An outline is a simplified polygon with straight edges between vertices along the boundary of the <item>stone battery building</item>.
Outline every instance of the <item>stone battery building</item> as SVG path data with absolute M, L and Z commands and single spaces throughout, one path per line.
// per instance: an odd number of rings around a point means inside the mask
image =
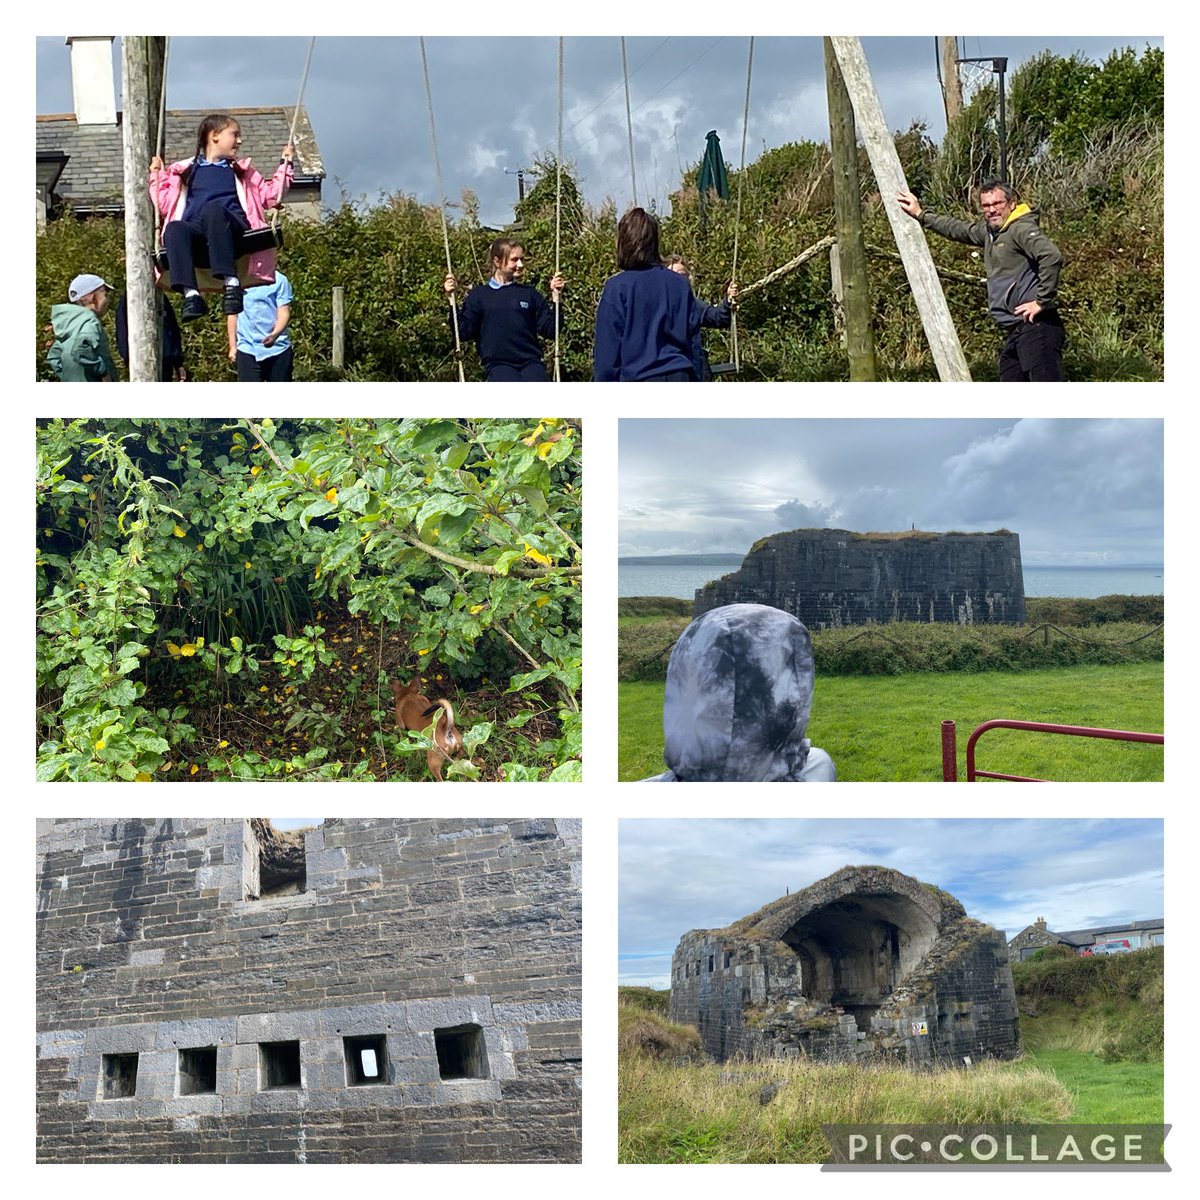
M 961 903 L 937 888 L 882 866 L 847 867 L 799 892 L 781 898 L 724 929 L 691 931 L 682 938 L 672 960 L 670 1020 L 698 1027 L 706 1050 L 717 1059 L 806 1055 L 819 1058 L 846 1059 L 879 1055 L 911 1062 L 960 1064 L 967 1058 L 1014 1058 L 1020 1051 L 1015 993 L 1004 934 L 966 916 Z
M 1019 535 L 1003 530 L 992 533 L 929 533 L 865 534 L 833 529 L 807 529 L 775 534 L 754 544 L 739 570 L 707 584 L 695 593 L 694 615 L 731 603 L 762 603 L 794 614 L 810 629 L 826 629 L 875 622 L 899 621 L 1024 624 L 1026 618 Z
M 234 1162 L 579 1161 L 581 1107 L 581 824 L 567 820 L 335 818 L 296 838 L 278 834 L 262 819 L 39 819 L 37 842 L 37 1156 L 39 1161 Z

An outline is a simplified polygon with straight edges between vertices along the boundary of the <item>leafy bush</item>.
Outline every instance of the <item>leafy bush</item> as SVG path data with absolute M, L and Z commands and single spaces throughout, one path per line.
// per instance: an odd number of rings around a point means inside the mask
M 1126 599 L 1131 609 L 1154 613 L 1154 604 L 1141 605 L 1142 597 L 1106 597 L 1075 613 L 1077 619 L 1064 623 L 1080 625 L 1084 616 L 1094 623 L 1079 633 L 1019 626 L 900 622 L 811 631 L 817 675 L 896 675 L 912 672 L 976 672 L 1090 664 L 1113 664 L 1163 660 L 1164 632 L 1154 626 L 1107 618 L 1124 613 Z M 671 648 L 688 623 L 687 617 L 663 617 L 620 626 L 618 633 L 618 677 L 623 680 L 665 680 Z M 1088 602 L 1060 601 L 1064 606 Z
M 191 757 L 191 775 L 204 768 L 208 777 L 365 777 L 368 765 L 331 758 L 329 703 L 314 692 L 314 672 L 342 665 L 316 610 L 339 608 L 358 621 L 403 632 L 379 638 L 373 696 L 358 658 L 335 686 L 345 710 L 367 705 L 381 764 L 414 756 L 430 744 L 424 735 L 394 732 L 386 671 L 437 662 L 473 691 L 492 678 L 516 707 L 503 715 L 503 737 L 492 720 L 463 732 L 468 754 L 493 736 L 510 754 L 496 768 L 505 779 L 578 778 L 581 743 L 581 461 L 578 428 L 563 420 L 333 419 L 293 421 L 169 419 L 44 421 L 37 431 L 38 777 L 49 780 L 148 780 Z M 223 740 L 194 745 L 196 714 L 259 706 L 263 692 L 279 706 L 277 724 L 321 742 L 286 758 Z M 463 760 L 448 772 L 471 777 L 479 768 Z
M 1069 1026 L 1089 1031 L 1101 1058 L 1110 1061 L 1162 1061 L 1164 1041 L 1164 947 L 1158 946 L 1116 955 L 1079 956 L 1070 951 L 1064 955 L 1035 955 L 1026 961 L 1013 964 L 1014 984 L 1023 1009 L 1036 1011 L 1038 1019 L 1065 1014 Z

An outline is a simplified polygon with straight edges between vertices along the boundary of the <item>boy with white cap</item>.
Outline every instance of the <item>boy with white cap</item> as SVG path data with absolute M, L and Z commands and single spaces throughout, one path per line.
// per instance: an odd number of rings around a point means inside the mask
M 55 339 L 47 354 L 47 359 L 56 376 L 63 381 L 115 381 L 116 373 L 101 319 L 108 307 L 112 287 L 97 274 L 79 274 L 71 282 L 68 294 L 70 303 L 51 306 L 51 321 Z

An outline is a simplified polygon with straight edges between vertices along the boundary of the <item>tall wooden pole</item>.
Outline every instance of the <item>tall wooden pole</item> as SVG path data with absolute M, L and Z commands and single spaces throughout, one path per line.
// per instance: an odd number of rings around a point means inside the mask
M 963 107 L 962 91 L 957 62 L 958 52 L 956 37 L 943 37 L 938 37 L 940 66 L 947 130 L 956 117 L 961 114 Z
M 826 37 L 824 43 L 836 223 L 838 235 L 838 263 L 840 268 L 846 344 L 851 381 L 873 381 L 877 378 L 872 325 L 872 309 L 866 263 L 854 112 L 830 38 Z
M 970 373 L 921 226 L 901 210 L 896 199 L 897 194 L 908 189 L 897 151 L 872 80 L 860 39 L 855 37 L 832 37 L 831 41 L 877 183 L 884 207 L 903 260 L 907 277 L 940 378 L 944 381 L 970 381 Z
M 146 188 L 147 168 L 155 149 L 159 92 L 151 83 L 153 77 L 161 83 L 164 39 L 126 36 L 122 40 L 122 74 L 123 108 L 122 131 L 126 266 L 126 307 L 128 330 L 130 381 L 153 382 L 160 378 L 161 364 L 160 327 L 152 266 L 154 214 Z

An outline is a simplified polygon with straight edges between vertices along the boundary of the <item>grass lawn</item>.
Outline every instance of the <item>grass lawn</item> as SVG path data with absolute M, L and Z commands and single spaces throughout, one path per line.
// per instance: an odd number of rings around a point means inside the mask
M 1028 1050 L 1025 1060 L 1051 1073 L 1073 1095 L 1074 1105 L 1070 1119 L 1074 1123 L 1093 1124 L 1118 1123 L 1162 1123 L 1164 1107 L 1164 1067 L 1162 1062 L 1105 1062 L 1093 1054 L 1071 1049 Z
M 842 781 L 940 781 L 940 722 L 953 718 L 958 725 L 960 778 L 965 776 L 965 747 L 971 730 L 986 719 L 1007 718 L 1158 732 L 1163 730 L 1163 663 L 1149 662 L 1110 666 L 1079 666 L 1017 672 L 961 673 L 914 673 L 898 676 L 828 676 L 818 679 L 808 736 L 832 755 Z M 1055 780 L 1088 781 L 1142 781 L 1163 779 L 1163 747 L 994 729 L 977 745 L 977 767 Z M 662 682 L 619 683 L 619 779 L 637 780 L 662 771 Z

